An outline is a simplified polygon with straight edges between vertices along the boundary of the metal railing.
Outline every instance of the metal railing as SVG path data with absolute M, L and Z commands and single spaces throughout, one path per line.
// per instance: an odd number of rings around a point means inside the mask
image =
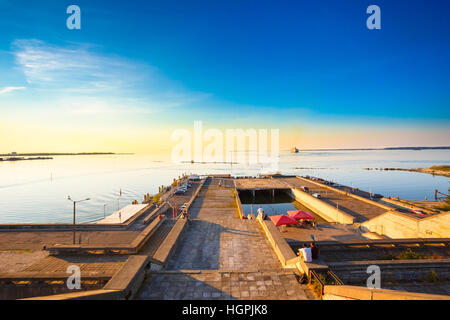
M 344 285 L 344 284 L 335 273 L 330 270 L 328 270 L 321 272 L 314 270 L 310 270 L 309 277 L 309 284 L 312 288 L 312 289 L 321 300 L 324 293 L 324 289 L 325 285 Z

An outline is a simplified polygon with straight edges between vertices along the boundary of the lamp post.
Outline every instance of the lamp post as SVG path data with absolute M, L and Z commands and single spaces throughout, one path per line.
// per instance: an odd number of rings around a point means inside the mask
M 72 197 L 68 196 L 68 200 L 69 200 L 73 202 L 73 244 L 75 244 L 76 226 L 76 203 L 81 202 L 87 201 L 91 199 L 89 198 L 88 198 L 81 200 L 76 201 L 70 198 Z

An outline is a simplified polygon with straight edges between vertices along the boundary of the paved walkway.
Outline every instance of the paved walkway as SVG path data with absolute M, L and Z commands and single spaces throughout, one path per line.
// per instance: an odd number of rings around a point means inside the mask
M 238 219 L 235 205 L 231 190 L 218 185 L 214 179 L 205 184 L 190 210 L 193 220 L 184 234 L 174 254 L 168 264 L 167 271 L 153 273 L 149 282 L 144 286 L 139 298 L 144 299 L 298 299 L 313 299 L 313 295 L 307 287 L 299 284 L 293 271 L 282 268 L 269 243 L 255 220 L 242 220 Z
M 153 274 L 149 284 L 141 294 L 140 299 L 177 300 L 233 300 L 240 299 L 263 300 L 299 300 L 314 299 L 312 293 L 306 287 L 298 283 L 295 276 L 292 271 L 284 270 L 279 268 L 272 271 L 267 270 L 262 272 L 231 272 L 209 271 L 194 272 L 160 273 Z

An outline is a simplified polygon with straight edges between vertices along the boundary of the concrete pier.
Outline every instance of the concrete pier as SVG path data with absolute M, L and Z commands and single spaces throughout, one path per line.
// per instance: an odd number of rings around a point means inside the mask
M 399 215 L 412 225 L 420 226 L 424 238 L 434 238 L 438 235 L 446 235 L 448 215 L 436 214 L 419 222 L 413 221 L 414 217 L 397 212 L 397 208 L 353 196 L 339 190 L 297 177 L 278 176 L 259 178 L 234 178 L 226 175 L 208 177 L 201 181 L 195 181 L 185 194 L 177 195 L 170 192 L 162 196 L 163 201 L 159 206 L 133 205 L 123 209 L 119 222 L 117 212 L 98 224 L 84 225 L 77 231 L 79 242 L 72 244 L 72 233 L 64 226 L 51 226 L 21 225 L 0 227 L 0 298 L 27 298 L 40 295 L 47 299 L 201 299 L 293 299 L 298 300 L 320 298 L 308 285 L 298 283 L 303 276 L 311 279 L 311 271 L 323 272 L 334 268 L 341 278 L 349 282 L 358 280 L 345 276 L 346 269 L 364 274 L 362 268 L 370 262 L 365 260 L 366 249 L 377 244 L 396 248 L 390 252 L 401 257 L 406 247 L 423 253 L 435 260 L 422 262 L 382 262 L 385 270 L 397 270 L 399 265 L 407 265 L 426 278 L 433 268 L 448 269 L 448 239 L 434 239 L 427 242 L 399 240 L 384 239 L 389 232 L 397 232 L 401 238 L 405 223 L 392 224 L 391 215 Z M 272 198 L 278 193 L 288 193 L 314 214 L 324 217 L 327 221 L 311 225 L 288 227 L 283 233 L 269 220 L 255 219 L 243 212 L 238 191 Z M 60 283 L 66 269 L 70 264 L 81 265 L 82 276 L 89 280 L 81 292 L 70 292 L 63 286 L 39 288 L 41 281 Z M 330 259 L 305 263 L 296 254 L 297 248 L 305 242 L 311 242 L 311 234 L 323 249 L 324 256 Z M 338 258 L 328 249 L 337 243 L 344 250 L 343 261 L 330 261 Z M 180 216 L 181 210 L 174 211 L 185 203 L 189 219 Z M 447 286 L 442 280 L 439 284 L 439 293 L 445 292 Z M 404 282 L 392 283 L 392 288 L 402 288 Z M 312 192 L 322 194 L 321 198 L 311 197 Z M 427 247 L 433 245 L 442 246 L 433 251 Z M 448 273 L 439 271 L 439 276 L 447 277 Z M 420 250 L 415 248 L 411 243 L 419 243 Z M 302 186 L 308 186 L 310 192 L 302 190 Z M 326 292 L 339 292 L 330 287 Z M 23 285 L 15 286 L 19 280 Z M 380 240 L 369 240 L 374 237 Z

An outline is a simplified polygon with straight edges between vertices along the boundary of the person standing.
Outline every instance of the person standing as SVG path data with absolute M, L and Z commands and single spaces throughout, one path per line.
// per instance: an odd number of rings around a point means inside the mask
M 310 249 L 311 247 L 312 259 L 314 259 L 314 260 L 319 258 L 319 249 L 317 245 L 316 246 L 315 242 L 311 242 Z

